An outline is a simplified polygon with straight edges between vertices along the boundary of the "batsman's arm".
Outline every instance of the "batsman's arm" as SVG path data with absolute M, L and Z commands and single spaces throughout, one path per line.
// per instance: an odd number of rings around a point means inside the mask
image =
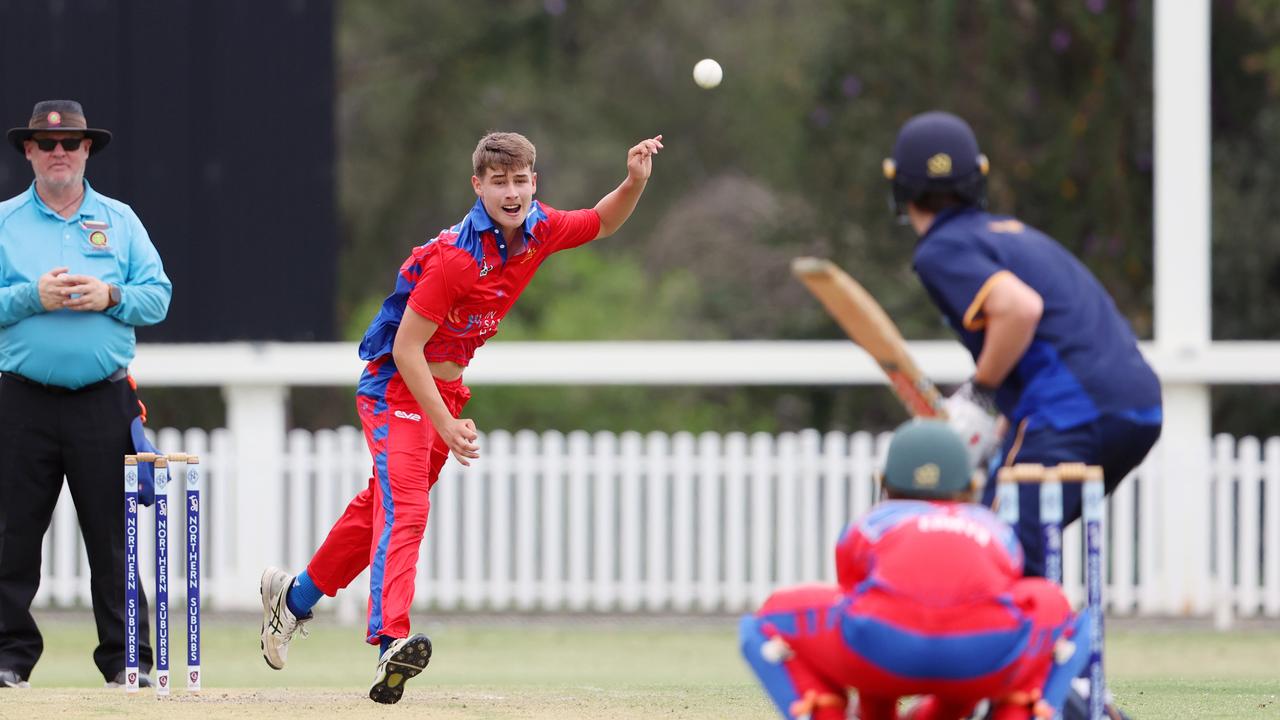
M 986 323 L 983 347 L 977 359 L 973 381 L 990 388 L 999 387 L 1030 346 L 1043 313 L 1043 299 L 1036 291 L 1011 273 L 1005 273 L 992 286 L 981 307 Z
M 398 371 L 420 407 L 427 416 L 436 431 L 463 465 L 469 465 L 468 459 L 479 458 L 478 448 L 475 444 L 477 433 L 474 423 L 468 419 L 454 418 L 442 399 L 424 354 L 425 345 L 436 331 L 438 324 L 424 317 L 408 306 L 405 310 L 394 341 L 392 354 Z

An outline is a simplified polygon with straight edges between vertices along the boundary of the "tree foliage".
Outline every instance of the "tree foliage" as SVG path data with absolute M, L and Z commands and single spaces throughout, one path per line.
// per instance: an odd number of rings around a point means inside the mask
M 886 3 L 878 0 L 699 0 L 677 3 L 618 0 L 512 0 L 490 3 L 424 3 L 411 0 L 346 0 L 340 12 L 339 133 L 344 248 L 340 320 L 356 338 L 380 302 L 408 249 L 461 218 L 472 203 L 470 153 L 482 133 L 500 128 L 523 132 L 538 146 L 539 199 L 558 208 L 590 206 L 623 179 L 625 149 L 641 138 L 663 132 L 666 146 L 635 216 L 615 237 L 549 261 L 505 323 L 498 339 L 720 339 L 840 337 L 839 332 L 785 271 L 792 255 L 827 254 L 861 278 L 912 338 L 948 337 L 908 266 L 913 236 L 889 217 L 880 165 L 902 120 L 925 109 L 949 109 L 971 120 L 992 163 L 991 207 L 1020 217 L 1059 239 L 1097 274 L 1142 337 L 1152 328 L 1152 3 L 1132 0 L 941 0 Z M 1280 321 L 1263 299 L 1276 293 L 1280 251 L 1262 230 L 1273 225 L 1271 139 L 1280 127 L 1273 100 L 1280 87 L 1280 19 L 1266 0 L 1214 3 L 1215 36 L 1230 32 L 1231 43 L 1215 43 L 1215 322 L 1221 337 L 1271 337 Z M 472 406 L 488 427 L 690 428 L 883 427 L 901 417 L 886 392 L 861 390 L 654 391 L 596 389 L 547 391 L 485 389 L 502 401 Z M 727 73 L 719 89 L 701 91 L 689 77 L 695 61 L 716 57 Z

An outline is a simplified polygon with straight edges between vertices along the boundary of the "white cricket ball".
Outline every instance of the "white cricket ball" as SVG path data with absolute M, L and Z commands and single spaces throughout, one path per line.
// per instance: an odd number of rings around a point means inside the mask
M 707 89 L 714 88 L 719 85 L 723 77 L 723 71 L 720 65 L 716 60 L 710 58 L 706 58 L 697 62 L 693 69 L 693 77 L 696 84 L 702 88 Z

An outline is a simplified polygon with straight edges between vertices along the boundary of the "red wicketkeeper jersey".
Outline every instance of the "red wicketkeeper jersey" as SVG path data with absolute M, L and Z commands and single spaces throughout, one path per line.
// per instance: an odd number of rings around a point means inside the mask
M 985 507 L 971 503 L 912 500 L 889 500 L 879 504 L 860 521 L 846 530 L 836 548 L 837 575 L 841 588 L 849 593 L 865 583 L 899 599 L 937 608 L 962 606 L 996 597 L 1007 591 L 1022 574 L 1023 553 L 1012 529 Z

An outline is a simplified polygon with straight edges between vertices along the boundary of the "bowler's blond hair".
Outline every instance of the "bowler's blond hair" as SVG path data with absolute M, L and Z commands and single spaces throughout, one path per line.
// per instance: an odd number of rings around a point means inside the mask
M 511 171 L 527 167 L 532 170 L 536 160 L 536 150 L 533 144 L 521 134 L 509 132 L 492 132 L 481 138 L 473 154 L 473 167 L 475 176 L 483 178 L 487 169 L 500 169 Z

